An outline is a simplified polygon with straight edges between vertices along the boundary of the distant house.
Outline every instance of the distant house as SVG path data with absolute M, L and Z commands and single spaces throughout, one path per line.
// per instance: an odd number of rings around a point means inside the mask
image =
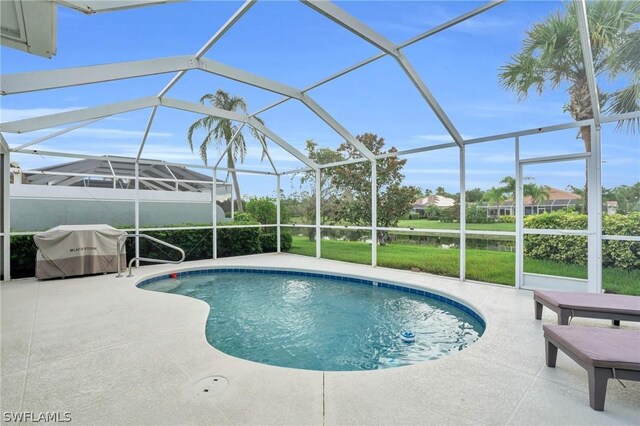
M 546 199 L 537 201 L 533 200 L 531 196 L 525 196 L 523 200 L 525 215 L 537 214 L 547 212 L 551 212 L 572 207 L 576 208 L 581 200 L 581 196 L 576 194 L 555 188 L 549 188 Z M 491 204 L 482 204 L 478 206 L 487 209 L 487 216 L 492 217 L 507 215 L 515 215 L 514 199 L 509 199 L 499 204 L 495 203 Z
M 606 214 L 613 215 L 617 213 L 618 206 L 618 202 L 616 201 L 606 201 Z
M 412 210 L 418 213 L 423 217 L 425 213 L 425 210 L 429 207 L 449 208 L 454 206 L 455 200 L 451 198 L 440 195 L 430 195 L 426 197 L 416 200 L 412 205 Z

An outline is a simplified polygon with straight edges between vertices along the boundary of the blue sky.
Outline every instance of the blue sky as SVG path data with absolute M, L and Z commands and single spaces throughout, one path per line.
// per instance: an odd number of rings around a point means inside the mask
M 558 2 L 527 2 L 511 1 L 403 50 L 463 136 L 469 138 L 568 122 L 572 120 L 562 109 L 567 95 L 562 88 L 519 102 L 515 95 L 502 89 L 497 78 L 498 68 L 518 51 L 525 30 L 562 5 Z M 58 55 L 49 60 L 4 47 L 0 49 L 2 74 L 190 54 L 194 53 L 239 6 L 239 2 L 214 2 L 194 1 L 87 16 L 66 8 L 58 8 Z M 260 1 L 207 53 L 206 57 L 301 88 L 377 53 L 377 49 L 298 2 Z M 407 149 L 450 141 L 445 130 L 392 58 L 384 58 L 308 93 L 354 135 L 370 131 L 386 138 L 388 146 Z M 1 97 L 1 122 L 60 111 L 97 105 L 157 94 L 172 77 L 168 74 L 128 80 L 5 97 Z M 352 2 L 336 3 L 396 44 L 483 4 L 479 2 Z M 112 117 L 39 145 L 39 149 L 92 154 L 135 155 L 150 112 L 145 110 Z M 336 148 L 342 139 L 298 101 L 290 101 L 260 116 L 271 129 L 302 151 L 306 139 L 313 139 L 321 145 Z M 186 129 L 198 115 L 160 108 L 144 153 L 144 157 L 199 164 L 199 158 L 187 149 Z M 640 137 L 614 131 L 614 124 L 603 128 L 603 184 L 608 187 L 640 181 Z M 506 175 L 514 175 L 514 150 L 512 140 L 470 146 L 467 157 L 467 187 L 489 188 Z M 424 188 L 442 186 L 453 193 L 459 190 L 457 148 L 407 157 L 406 182 Z M 198 71 L 191 71 L 168 93 L 170 97 L 193 101 L 220 88 L 244 98 L 253 112 L 281 96 Z M 581 151 L 582 147 L 573 130 L 522 138 L 523 157 L 543 156 Z M 540 183 L 562 188 L 583 185 L 584 164 L 567 164 L 525 170 Z M 265 194 L 273 192 L 275 179 L 241 175 L 241 184 L 245 193 Z M 280 171 L 298 168 L 302 164 L 272 143 L 269 148 Z M 14 157 L 27 169 L 62 162 L 60 158 L 18 155 Z M 243 167 L 268 171 L 256 143 L 250 143 L 249 155 Z M 44 131 L 6 137 L 13 146 L 52 132 Z M 598 81 L 606 91 L 623 86 L 624 81 Z M 283 180 L 285 192 L 297 191 L 298 181 Z

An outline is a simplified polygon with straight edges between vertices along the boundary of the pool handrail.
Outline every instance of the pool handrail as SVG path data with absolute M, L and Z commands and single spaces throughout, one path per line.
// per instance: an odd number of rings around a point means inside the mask
M 181 248 L 145 234 L 138 234 L 134 233 L 132 234 L 126 233 L 118 237 L 117 244 L 117 256 L 116 254 L 118 273 L 116 277 L 121 277 L 122 275 L 120 258 L 121 254 L 121 241 L 123 245 L 127 237 L 141 237 L 178 251 L 181 255 L 181 259 L 177 261 L 147 258 L 136 256 L 131 259 L 128 266 L 128 273 L 127 277 L 132 277 L 132 266 L 135 261 L 142 261 L 154 263 L 171 264 L 179 264 L 183 262 L 186 256 L 184 250 Z

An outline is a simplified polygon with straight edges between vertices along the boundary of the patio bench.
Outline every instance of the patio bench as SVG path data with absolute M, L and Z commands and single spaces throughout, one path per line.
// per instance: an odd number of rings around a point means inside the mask
M 575 361 L 587 371 L 588 375 L 589 398 L 591 408 L 597 411 L 603 411 L 604 407 L 608 378 L 623 379 L 640 381 L 640 330 L 625 330 L 605 328 L 578 327 L 557 325 L 544 325 L 546 363 L 547 367 L 556 367 L 557 349 L 561 350 Z
M 621 320 L 630 321 L 640 321 L 640 297 L 611 294 L 602 294 L 575 292 L 545 291 L 535 290 L 533 295 L 535 307 L 535 316 L 536 320 L 541 320 L 543 306 L 545 306 L 558 314 L 558 325 L 568 325 L 571 317 L 581 317 L 605 319 L 610 319 L 614 325 L 618 326 Z

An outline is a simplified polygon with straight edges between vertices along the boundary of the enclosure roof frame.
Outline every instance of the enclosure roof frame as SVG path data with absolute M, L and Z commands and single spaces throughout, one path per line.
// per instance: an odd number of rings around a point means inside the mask
M 25 148 L 74 130 L 108 116 L 141 109 L 152 108 L 136 159 L 140 159 L 157 110 L 160 106 L 228 119 L 245 123 L 262 133 L 312 170 L 319 170 L 333 165 L 319 165 L 259 122 L 255 116 L 291 99 L 299 100 L 339 135 L 358 150 L 364 158 L 354 158 L 343 163 L 371 161 L 391 156 L 447 148 L 450 144 L 427 146 L 380 156 L 372 153 L 341 124 L 309 96 L 307 92 L 388 55 L 393 57 L 443 125 L 456 145 L 461 148 L 465 145 L 491 141 L 536 131 L 525 131 L 465 140 L 402 52 L 401 49 L 483 13 L 507 0 L 493 0 L 397 45 L 330 1 L 300 0 L 305 5 L 378 48 L 381 52 L 303 89 L 299 89 L 205 58 L 206 52 L 250 10 L 257 0 L 246 0 L 194 55 L 188 55 L 37 72 L 2 75 L 2 95 L 44 90 L 167 73 L 176 72 L 168 84 L 161 89 L 157 96 L 129 100 L 112 104 L 53 114 L 0 124 L 0 132 L 19 133 L 53 127 L 60 124 L 81 123 L 14 148 L 8 147 L 13 152 L 29 152 Z M 283 95 L 283 98 L 253 113 L 246 115 L 185 101 L 164 97 L 188 71 L 196 69 Z M 595 124 L 598 129 L 601 123 L 619 119 L 638 118 L 637 112 L 607 117 L 601 115 L 589 39 L 586 0 L 575 0 L 581 44 L 593 111 L 593 119 L 542 128 L 538 132 Z

